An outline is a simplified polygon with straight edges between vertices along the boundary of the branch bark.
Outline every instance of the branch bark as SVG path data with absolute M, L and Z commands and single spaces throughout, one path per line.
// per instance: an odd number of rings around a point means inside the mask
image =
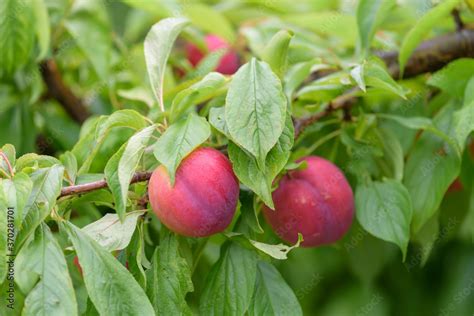
M 440 69 L 455 59 L 474 57 L 474 30 L 470 29 L 462 29 L 460 31 L 440 36 L 424 42 L 414 51 L 407 63 L 404 73 L 404 79 L 414 77 L 424 73 L 429 73 Z M 356 97 L 348 95 L 344 95 L 334 100 L 322 111 L 304 118 L 295 119 L 295 137 L 299 137 L 305 128 L 331 113 L 336 109 L 349 108 L 356 102 Z M 398 61 L 398 51 L 392 52 L 380 52 L 376 54 L 386 63 L 389 73 L 393 78 L 398 79 L 400 73 Z
M 108 187 L 108 185 L 105 179 L 97 181 L 94 182 L 76 185 L 64 187 L 61 191 L 59 198 L 67 196 L 85 193 L 96 190 Z M 150 179 L 152 172 L 136 172 L 130 182 L 130 184 L 147 181 Z
M 82 102 L 82 100 L 76 96 L 64 82 L 55 61 L 51 59 L 43 61 L 40 65 L 40 70 L 44 81 L 48 89 L 48 94 L 59 102 L 70 116 L 78 123 L 83 123 L 90 115 L 89 111 Z
M 470 58 L 474 57 L 474 29 L 464 29 L 456 32 L 440 36 L 424 42 L 414 51 L 407 63 L 404 73 L 404 78 L 410 78 L 428 72 L 433 72 L 440 69 L 453 60 L 466 57 Z M 390 73 L 394 78 L 399 79 L 398 51 L 378 54 L 386 63 Z

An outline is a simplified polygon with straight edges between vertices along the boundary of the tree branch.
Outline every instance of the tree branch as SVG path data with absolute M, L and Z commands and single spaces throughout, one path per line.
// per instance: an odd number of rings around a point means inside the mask
M 64 187 L 61 191 L 59 198 L 71 195 L 86 193 L 92 191 L 108 187 L 108 185 L 105 179 L 97 181 L 94 182 L 76 185 Z M 152 172 L 136 172 L 130 182 L 130 184 L 147 181 L 150 179 Z
M 465 26 L 460 15 L 460 11 L 458 9 L 454 9 L 451 14 L 452 14 L 456 27 L 457 31 L 461 31 Z
M 89 111 L 82 102 L 67 86 L 64 82 L 55 61 L 51 59 L 43 61 L 40 65 L 40 70 L 44 81 L 48 89 L 48 94 L 58 101 L 69 115 L 78 123 L 83 123 L 90 115 Z
M 440 69 L 452 61 L 456 59 L 468 57 L 474 57 L 474 30 L 470 29 L 462 29 L 460 31 L 437 37 L 422 43 L 413 53 L 407 63 L 404 73 L 404 78 L 410 78 L 425 73 L 433 72 Z M 295 129 L 295 137 L 299 137 L 305 128 L 331 113 L 337 109 L 350 108 L 356 101 L 356 97 L 352 96 L 352 88 L 348 94 L 344 94 L 334 100 L 322 111 L 304 118 L 294 119 Z M 377 54 L 387 65 L 388 71 L 393 78 L 399 79 L 398 51 L 394 52 L 382 52 Z
M 440 69 L 450 62 L 456 59 L 468 57 L 474 57 L 474 29 L 463 29 L 461 31 L 443 35 L 421 43 L 417 49 L 413 53 L 407 63 L 404 73 L 404 78 L 410 78 L 428 72 L 433 72 Z M 398 51 L 378 54 L 386 63 L 390 73 L 394 78 L 399 79 Z

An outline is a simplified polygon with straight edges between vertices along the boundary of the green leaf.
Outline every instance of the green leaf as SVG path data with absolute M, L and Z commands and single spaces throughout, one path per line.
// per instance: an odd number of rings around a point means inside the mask
M 411 129 L 419 130 L 420 129 L 424 129 L 422 130 L 433 128 L 434 126 L 432 120 L 428 118 L 424 117 L 410 117 L 391 115 L 392 114 L 379 113 L 378 116 L 384 119 L 388 119 L 396 122 L 399 124 Z
M 380 113 L 376 115 L 380 116 L 379 117 L 392 120 L 406 127 L 417 130 L 421 129 L 426 130 L 430 132 L 444 140 L 454 148 L 457 152 L 459 148 L 456 143 L 452 139 L 452 138 L 442 131 L 437 128 L 429 118 L 421 117 L 405 117 L 388 114 Z
M 365 64 L 360 64 L 353 68 L 350 73 L 351 77 L 355 80 L 357 84 L 362 91 L 366 92 L 366 85 L 364 77 L 365 76 L 364 65 Z
M 286 71 L 288 63 L 288 55 L 289 45 L 291 40 L 293 36 L 293 32 L 285 30 L 281 30 L 274 35 L 269 42 L 265 47 L 262 53 L 262 60 L 268 63 L 275 74 L 282 78 Z
M 215 34 L 223 38 L 232 44 L 235 40 L 235 32 L 231 24 L 225 15 L 221 14 L 217 9 L 203 4 L 193 3 L 191 2 L 184 6 L 184 14 L 191 20 L 192 24 L 209 33 Z
M 306 62 L 302 62 L 294 65 L 289 68 L 285 75 L 283 79 L 283 85 L 285 94 L 290 101 L 292 96 L 295 91 L 304 81 L 312 72 L 317 70 L 327 68 L 327 65 L 321 64 L 321 60 L 317 58 Z
M 272 183 L 275 178 L 285 166 L 288 161 L 294 141 L 294 129 L 291 117 L 288 113 L 285 127 L 276 145 L 272 148 L 267 156 L 265 164 L 265 172 L 260 168 L 256 159 L 244 150 L 240 148 L 232 142 L 229 143 L 228 150 L 229 157 L 232 163 L 234 172 L 240 181 L 247 186 L 260 197 L 267 206 L 273 209 L 274 207 L 271 194 L 272 190 Z
M 67 177 L 68 181 L 69 180 L 74 184 L 75 182 L 77 173 L 78 165 L 76 157 L 70 151 L 66 151 L 65 153 L 60 156 L 60 160 L 63 165 L 64 165 Z
M 288 246 L 282 243 L 278 244 L 269 244 L 256 241 L 251 239 L 247 237 L 241 233 L 227 233 L 226 236 L 234 241 L 238 242 L 240 244 L 244 247 L 248 248 L 252 247 L 269 256 L 275 259 L 282 260 L 286 260 L 289 252 L 294 249 L 299 247 L 303 239 L 302 234 L 298 234 L 298 239 L 294 246 Z
M 167 61 L 176 38 L 188 23 L 188 20 L 181 18 L 166 18 L 153 25 L 151 29 L 145 38 L 144 49 L 145 56 L 148 74 L 154 94 L 162 111 L 164 110 L 163 91 L 163 84 Z
M 220 88 L 224 87 L 226 80 L 225 76 L 221 75 L 220 73 L 212 72 L 205 76 L 202 80 L 179 92 L 173 100 L 170 112 L 170 121 L 172 122 L 179 118 L 185 111 L 189 109 L 192 105 L 196 105 L 212 98 L 218 94 Z
M 301 242 L 303 241 L 303 238 L 301 234 L 298 234 L 298 239 L 295 245 L 291 246 L 288 246 L 284 244 L 275 244 L 277 245 L 268 244 L 252 240 L 250 240 L 250 243 L 257 249 L 265 253 L 273 258 L 280 260 L 286 260 L 287 258 L 288 253 L 292 250 L 299 247 Z
M 407 261 L 407 266 L 410 270 L 417 266 L 423 267 L 427 262 L 437 242 L 439 242 L 440 232 L 439 213 L 437 213 L 429 219 L 425 224 L 416 234 L 412 236 L 412 241 L 420 246 L 420 249 L 414 248 L 415 252 L 412 256 L 412 258 L 408 263 Z M 454 219 L 453 224 L 458 220 Z M 450 222 L 449 225 L 453 225 Z
M 92 0 L 74 1 L 71 15 L 67 19 L 65 23 L 66 29 L 89 60 L 98 76 L 102 81 L 106 81 L 108 77 L 112 53 L 112 39 L 110 23 L 107 18 L 106 9 L 102 2 L 97 2 Z
M 364 77 L 366 85 L 372 87 L 377 88 L 391 92 L 405 99 L 406 99 L 406 93 L 404 89 L 391 77 L 386 68 L 384 64 L 378 60 L 373 59 L 365 64 L 364 71 Z
M 466 5 L 467 4 L 471 11 L 474 11 L 474 1 L 472 0 L 465 0 Z
M 40 51 L 37 57 L 37 61 L 44 59 L 49 51 L 50 39 L 50 24 L 48 11 L 44 0 L 33 0 L 33 5 L 35 17 L 35 25 L 36 35 L 38 39 Z
M 380 140 L 383 145 L 383 158 L 390 166 L 392 171 L 388 176 L 395 179 L 395 180 L 402 181 L 403 177 L 404 167 L 404 154 L 402 146 L 399 140 L 395 134 L 391 130 L 385 129 L 377 129 L 376 133 Z
M 209 123 L 216 129 L 228 138 L 231 138 L 230 133 L 229 133 L 225 119 L 225 108 L 223 107 L 212 107 L 209 112 Z
M 468 137 L 474 130 L 474 99 L 468 104 L 464 105 L 462 109 L 459 110 L 454 113 L 454 130 L 455 136 L 457 143 L 460 148 L 464 148 L 466 141 Z
M 445 0 L 431 10 L 417 21 L 415 25 L 408 33 L 402 42 L 398 58 L 400 67 L 400 77 L 403 77 L 403 72 L 407 61 L 412 53 L 423 39 L 443 17 L 448 15 L 458 4 L 461 0 Z
M 155 101 L 151 91 L 149 89 L 142 87 L 133 87 L 135 88 L 125 89 L 121 89 L 117 90 L 117 94 L 121 97 L 125 99 L 142 102 L 142 103 L 146 104 L 151 109 Z
M 0 110 L 0 144 L 4 144 L 9 143 L 15 146 L 17 152 L 20 154 L 27 152 L 31 152 L 35 150 L 35 141 L 37 134 L 35 123 L 33 120 L 33 111 L 31 111 L 31 105 L 24 95 L 21 100 L 16 103 L 14 103 L 4 112 Z M 0 65 L 0 75 L 1 77 L 3 59 L 2 54 L 6 53 L 7 49 L 4 49 L 1 42 L 3 40 L 0 38 Z M 16 50 L 15 57 L 21 58 L 20 56 L 21 52 Z M 15 59 L 15 65 L 19 66 L 20 59 Z M 19 94 L 29 94 L 25 91 L 19 92 Z M 4 1 L 0 1 L 0 6 L 2 5 Z M 0 24 L 0 33 L 2 32 L 2 28 Z M 1 101 L 3 106 L 5 101 Z M 32 78 L 36 78 L 33 75 Z
M 358 5 L 357 10 L 357 20 L 359 35 L 359 41 L 362 52 L 364 56 L 368 53 L 373 38 L 377 29 L 389 14 L 391 10 L 395 5 L 397 1 L 391 0 L 361 0 Z
M 172 14 L 168 5 L 168 2 L 161 1 L 157 2 L 142 1 L 130 0 L 121 0 L 121 1 L 134 8 L 136 8 L 152 14 L 160 18 L 162 18 Z
M 474 130 L 474 76 L 472 76 L 466 87 L 465 93 L 464 104 L 462 108 L 454 113 L 454 134 L 459 147 L 464 148 L 466 141 L 468 137 Z
M 193 291 L 193 285 L 191 279 L 191 271 L 185 259 L 180 256 L 178 249 L 178 242 L 175 235 L 168 235 L 160 242 L 160 246 L 154 252 L 151 268 L 146 271 L 147 281 L 147 294 L 151 301 L 156 311 L 157 315 L 192 315 L 191 310 L 187 304 L 185 298 L 187 293 Z
M 0 179 L 0 210 L 2 210 L 0 213 L 0 229 L 4 230 L 6 233 L 0 235 L 0 283 L 1 285 L 4 281 L 8 271 L 7 262 L 8 236 L 8 233 L 13 229 L 12 224 L 8 225 L 8 215 L 12 216 L 11 215 L 11 210 L 8 209 L 9 206 L 7 202 L 3 187 L 4 183 L 4 179 Z
M 358 185 L 355 198 L 357 219 L 364 229 L 373 235 L 384 240 L 397 244 L 400 248 L 403 254 L 403 258 L 405 258 L 410 235 L 410 224 L 413 213 L 411 198 L 409 193 L 405 187 L 399 181 L 393 180 L 387 180 L 383 182 L 372 182 L 366 185 Z
M 263 261 L 259 261 L 257 267 L 257 275 L 254 294 L 248 312 L 249 316 L 266 315 L 295 315 L 293 316 L 303 315 L 301 307 L 292 289 L 288 285 L 275 267 L 269 263 Z
M 469 80 L 466 85 L 466 87 L 464 93 L 464 105 L 466 105 L 471 102 L 474 101 L 474 74 Z
M 449 186 L 454 180 L 459 173 L 461 161 L 459 153 L 452 146 L 448 146 L 445 140 L 428 133 L 423 133 L 416 143 L 406 162 L 404 178 L 404 184 L 408 190 L 412 198 L 413 208 L 414 213 L 411 227 L 413 233 L 417 233 L 423 226 L 435 213 L 439 207 L 445 193 Z M 452 118 L 453 110 L 453 106 L 449 105 L 444 107 L 434 119 L 435 126 L 442 132 L 448 132 L 453 130 L 453 122 Z
M 427 84 L 434 86 L 447 93 L 453 97 L 458 98 L 464 94 L 467 89 L 467 85 L 473 75 L 474 71 L 474 59 L 470 58 L 462 58 L 454 61 L 450 63 L 446 66 L 440 70 L 436 72 L 428 79 Z
M 115 209 L 122 222 L 125 216 L 128 195 L 128 191 L 132 177 L 136 170 L 143 155 L 143 153 L 149 142 L 150 138 L 157 127 L 153 125 L 140 131 L 130 138 L 128 142 L 121 147 L 110 159 L 104 169 L 106 180 L 113 195 L 115 203 Z
M 106 250 L 110 252 L 117 250 L 121 250 L 127 247 L 131 239 L 137 225 L 138 218 L 143 215 L 146 211 L 134 211 L 125 214 L 125 218 L 121 222 L 117 214 L 107 214 L 97 221 L 93 222 L 82 228 L 82 231 L 92 238 L 95 241 Z
M 233 141 L 249 152 L 255 157 L 260 168 L 264 171 L 265 165 L 265 159 L 269 151 L 274 147 L 283 131 L 285 123 L 287 101 L 282 91 L 281 83 L 277 76 L 272 72 L 268 64 L 252 59 L 250 62 L 241 67 L 234 76 L 229 88 L 226 100 L 225 113 L 225 117 L 228 128 Z
M 90 167 L 110 131 L 114 128 L 124 127 L 139 131 L 150 125 L 149 124 L 148 120 L 141 114 L 133 110 L 119 110 L 107 117 L 105 116 L 101 117 L 92 123 L 85 133 L 80 132 L 82 134 L 78 142 L 71 151 L 76 157 L 78 162 L 81 166 L 78 171 L 78 175 L 79 175 L 89 172 Z
M 153 308 L 144 291 L 123 265 L 110 253 L 102 247 L 84 232 L 69 222 L 61 222 L 60 226 L 68 235 L 76 251 L 83 273 L 84 282 L 89 296 L 98 312 L 102 315 L 139 315 L 150 316 L 155 315 Z
M 32 7 L 23 1 L 13 0 L 2 0 L 0 4 L 0 72 L 4 72 L 9 76 L 17 69 L 25 65 L 29 60 L 33 46 L 35 28 Z
M 357 27 L 355 15 L 351 12 L 343 12 L 336 10 L 323 10 L 315 12 L 299 12 L 295 14 L 286 14 L 281 17 L 291 23 L 314 32 L 328 38 L 332 38 L 335 42 L 344 47 L 348 46 L 352 47 L 357 40 Z
M 391 262 L 396 255 L 397 249 L 390 244 L 369 234 L 361 227 L 356 223 L 354 223 L 348 235 L 347 241 L 344 245 L 344 247 L 347 252 L 349 266 L 357 278 L 361 280 L 364 285 L 370 286 L 376 282 L 377 278 L 389 262 Z
M 16 248 L 20 250 L 22 245 L 41 223 L 50 213 L 52 209 L 56 204 L 56 200 L 60 193 L 62 186 L 64 167 L 57 165 L 51 166 L 53 167 L 39 169 L 30 175 L 33 184 L 31 193 L 24 209 L 23 216 L 22 226 L 16 238 Z
M 224 49 L 220 49 L 209 53 L 203 57 L 201 61 L 197 65 L 197 66 L 186 73 L 184 80 L 192 80 L 198 78 L 215 70 L 218 66 L 221 60 L 226 54 L 228 51 Z
M 152 264 L 147 260 L 145 252 L 144 227 L 143 221 L 140 222 L 135 231 L 126 250 L 120 253 L 122 254 L 125 253 L 124 259 L 128 269 L 143 289 L 147 290 L 147 283 L 145 271 L 143 267 L 146 266 L 148 270 Z
M 0 190 L 3 184 L 3 193 L 5 196 L 5 200 L 9 207 L 13 207 L 15 214 L 14 222 L 16 230 L 18 232 L 21 228 L 24 210 L 31 192 L 32 190 L 33 184 L 31 180 L 28 175 L 22 172 L 17 172 L 12 179 L 0 179 Z
M 9 163 L 12 168 L 16 167 L 15 166 L 16 158 L 16 151 L 14 146 L 10 144 L 5 144 L 0 148 L 0 152 L 4 154 L 8 160 Z M 4 157 L 0 156 L 0 168 L 2 172 L 6 175 L 10 176 L 10 169 Z
M 250 305 L 256 279 L 257 269 L 257 256 L 253 251 L 242 247 L 234 243 L 230 243 L 223 247 L 220 258 L 214 265 L 208 275 L 201 298 L 199 310 L 201 315 L 215 316 L 226 315 L 230 316 L 235 315 L 244 315 Z
M 20 230 L 23 216 L 23 212 L 32 188 L 32 183 L 29 177 L 25 174 L 21 172 L 17 172 L 12 179 L 4 179 L 0 178 L 0 227 L 5 233 L 0 238 L 0 284 L 3 282 L 7 274 L 7 259 L 6 255 L 14 253 L 13 245 L 14 247 L 14 234 Z
M 50 156 L 44 155 L 40 155 L 33 153 L 28 153 L 18 158 L 15 167 L 16 171 L 31 170 L 35 170 L 39 168 L 44 168 L 51 167 L 57 164 L 62 164 L 57 158 Z
M 19 276 L 16 280 L 22 290 L 26 287 L 34 286 L 28 294 L 25 301 L 25 306 L 21 315 L 56 315 L 60 316 L 65 315 L 78 315 L 78 309 L 73 285 L 69 274 L 65 257 L 61 248 L 51 232 L 47 225 L 43 223 L 37 229 L 33 240 L 27 247 L 23 248 L 16 259 L 16 268 L 20 271 L 28 271 L 29 275 L 33 274 L 39 279 L 36 284 L 28 284 L 30 280 L 24 280 L 24 275 Z
M 258 234 L 265 233 L 259 222 L 257 209 L 256 204 L 254 200 L 254 196 L 251 192 L 242 190 L 240 193 L 239 198 L 241 206 L 240 205 L 240 210 L 242 218 L 242 221 L 246 223 L 249 228 L 254 232 Z
M 133 129 L 138 131 L 148 126 L 149 122 L 146 117 L 145 117 L 136 111 L 127 109 L 125 110 L 116 111 L 105 119 L 102 124 L 98 124 L 96 129 L 95 138 L 99 139 L 103 139 L 112 128 L 119 127 L 125 127 Z
M 52 101 L 43 102 L 42 107 L 41 116 L 44 122 L 43 132 L 47 138 L 45 139 L 49 142 L 59 151 L 63 149 L 70 149 L 75 145 L 79 137 L 80 125 L 66 113 L 56 101 Z
M 169 127 L 155 144 L 154 154 L 157 160 L 167 168 L 172 184 L 174 183 L 175 173 L 181 161 L 190 153 L 209 138 L 210 134 L 210 125 L 205 119 L 193 113 L 190 113 L 187 118 L 182 119 Z

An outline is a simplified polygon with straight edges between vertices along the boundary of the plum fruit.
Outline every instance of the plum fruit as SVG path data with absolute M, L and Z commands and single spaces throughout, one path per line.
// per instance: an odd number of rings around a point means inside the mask
M 266 220 L 280 238 L 290 243 L 296 243 L 299 233 L 303 234 L 304 241 L 301 246 L 312 247 L 332 243 L 340 239 L 347 232 L 351 225 L 354 213 L 354 198 L 352 190 L 343 173 L 331 162 L 322 158 L 314 156 L 310 156 L 302 159 L 307 162 L 307 169 L 291 171 L 280 179 L 277 189 L 272 194 L 275 210 L 263 206 L 263 213 Z
M 224 40 L 217 36 L 213 35 L 207 35 L 205 39 L 209 53 L 216 52 L 221 50 L 225 50 L 225 54 L 221 58 L 218 65 L 215 70 L 220 73 L 229 75 L 235 73 L 239 67 L 239 58 L 236 52 L 232 50 L 229 44 Z M 205 53 L 201 51 L 198 47 L 193 44 L 189 43 L 187 46 L 187 55 L 188 59 L 193 66 L 195 66 L 205 57 Z
M 230 162 L 227 157 L 217 150 L 210 148 L 200 148 L 195 150 L 182 161 L 176 172 L 174 185 L 172 185 L 167 171 L 164 166 L 159 166 L 152 174 L 148 188 L 150 202 L 153 210 L 162 223 L 171 230 L 185 236 L 192 237 L 202 237 L 211 235 L 225 230 L 232 220 L 236 209 L 239 193 L 239 185 L 236 177 L 233 172 Z

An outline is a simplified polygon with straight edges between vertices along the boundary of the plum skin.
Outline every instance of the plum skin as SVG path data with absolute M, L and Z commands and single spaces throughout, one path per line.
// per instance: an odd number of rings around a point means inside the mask
M 200 148 L 195 150 L 182 161 L 176 172 L 174 187 L 171 185 L 168 173 L 164 166 L 159 166 L 152 174 L 148 187 L 149 199 L 154 212 L 163 224 L 173 231 L 182 235 L 190 237 L 205 237 L 225 230 L 231 222 L 235 213 L 239 194 L 239 185 L 228 158 L 217 150 L 210 148 Z
M 230 45 L 224 40 L 217 36 L 213 35 L 207 35 L 205 39 L 209 52 L 215 52 L 221 49 L 225 49 L 227 51 L 222 57 L 219 62 L 218 66 L 216 67 L 216 71 L 220 73 L 230 75 L 235 73 L 239 67 L 239 57 L 235 52 L 231 50 Z M 189 43 L 187 46 L 187 53 L 188 59 L 193 66 L 196 66 L 204 58 L 204 54 L 198 47 L 193 44 Z
M 285 241 L 293 244 L 297 242 L 298 233 L 302 233 L 304 240 L 302 247 L 313 247 L 332 243 L 343 237 L 350 227 L 354 216 L 354 198 L 352 190 L 344 175 L 339 168 L 329 161 L 317 156 L 311 156 L 300 159 L 307 162 L 307 169 L 291 171 L 280 180 L 278 187 L 272 195 L 276 210 L 272 210 L 266 206 L 262 208 L 264 216 L 277 235 Z

